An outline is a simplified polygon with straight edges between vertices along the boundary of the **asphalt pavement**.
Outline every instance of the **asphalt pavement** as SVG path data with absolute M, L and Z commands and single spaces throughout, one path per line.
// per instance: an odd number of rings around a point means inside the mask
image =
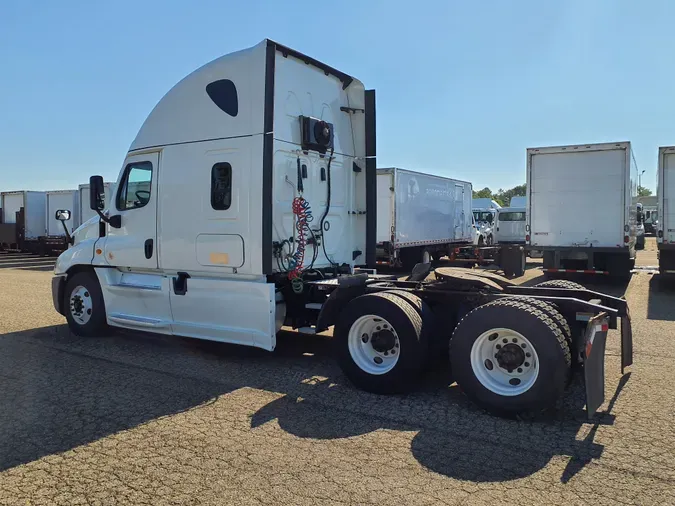
M 0 257 L 0 504 L 239 504 L 377 504 L 408 505 L 455 504 L 675 504 L 675 398 L 670 387 L 675 381 L 675 288 L 649 272 L 636 272 L 628 286 L 601 280 L 589 286 L 628 297 L 633 320 L 636 363 L 620 376 L 618 331 L 609 332 L 606 363 L 606 401 L 595 421 L 586 421 L 581 383 L 575 381 L 556 410 L 536 418 L 518 421 L 492 417 L 471 405 L 440 369 L 431 374 L 420 392 L 405 396 L 377 396 L 352 389 L 331 358 L 331 338 L 282 334 L 275 353 L 180 338 L 121 332 L 85 340 L 72 335 L 51 305 L 49 261 L 32 259 L 28 267 L 14 258 Z M 542 275 L 534 262 L 522 280 L 530 284 Z

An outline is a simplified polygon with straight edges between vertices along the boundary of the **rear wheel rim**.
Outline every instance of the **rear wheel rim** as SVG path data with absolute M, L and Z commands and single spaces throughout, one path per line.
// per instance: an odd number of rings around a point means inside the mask
M 89 321 L 93 312 L 93 304 L 90 291 L 84 286 L 79 285 L 71 291 L 69 299 L 69 308 L 71 316 L 76 323 L 80 325 L 86 325 Z
M 517 331 L 505 328 L 493 328 L 481 334 L 473 344 L 470 355 L 471 366 L 475 376 L 482 386 L 495 394 L 503 396 L 516 396 L 525 393 L 532 387 L 538 378 L 539 366 L 539 360 L 536 350 L 530 341 Z
M 398 362 L 400 354 L 400 340 L 394 328 L 387 320 L 375 315 L 364 315 L 357 319 L 350 328 L 347 339 L 349 352 L 355 364 L 364 372 L 374 375 L 381 375 L 390 372 Z

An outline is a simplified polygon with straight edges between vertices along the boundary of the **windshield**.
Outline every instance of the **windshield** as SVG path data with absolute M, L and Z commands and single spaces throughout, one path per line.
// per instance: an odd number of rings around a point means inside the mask
M 491 212 L 487 211 L 474 211 L 473 213 L 476 222 L 492 222 L 493 218 L 493 214 Z
M 499 221 L 505 221 L 503 222 L 514 221 L 526 221 L 526 212 L 499 212 Z

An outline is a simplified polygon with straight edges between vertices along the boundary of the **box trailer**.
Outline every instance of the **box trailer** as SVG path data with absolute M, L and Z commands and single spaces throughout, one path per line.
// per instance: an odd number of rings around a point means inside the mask
M 452 246 L 471 244 L 473 239 L 471 216 L 472 183 L 399 168 L 384 168 L 377 170 L 377 260 L 390 265 L 401 265 L 407 269 L 412 269 L 417 262 L 426 263 L 447 255 Z
M 77 190 L 55 190 L 46 192 L 45 217 L 46 226 L 44 234 L 41 240 L 44 253 L 48 254 L 59 253 L 67 249 L 68 243 L 66 228 L 70 234 L 78 225 L 78 204 L 79 196 Z M 71 211 L 69 220 L 62 222 L 55 217 L 58 210 L 67 210 Z M 63 228 L 65 223 L 66 229 Z
M 675 273 L 675 147 L 659 147 L 657 195 L 657 213 L 658 217 L 657 228 L 657 242 L 659 269 L 661 273 Z
M 220 57 L 181 80 L 153 109 L 128 150 L 118 176 L 116 205 L 101 214 L 102 177 L 91 176 L 90 206 L 100 216 L 75 230 L 72 245 L 57 258 L 52 285 L 53 303 L 76 335 L 102 335 L 107 325 L 258 347 L 272 352 L 282 324 L 309 335 L 334 327 L 332 348 L 346 378 L 359 388 L 387 395 L 414 389 L 437 353 L 449 353 L 454 379 L 468 397 L 493 413 L 511 414 L 546 408 L 561 396 L 573 366 L 583 364 L 589 415 L 596 411 L 604 396 L 604 346 L 608 328 L 616 328 L 621 318 L 622 368 L 632 362 L 630 319 L 626 300 L 574 287 L 546 284 L 522 288 L 498 275 L 469 269 L 440 268 L 431 276 L 431 264 L 417 264 L 407 280 L 375 272 L 377 196 L 375 94 L 356 79 L 307 55 L 267 39 L 254 47 Z
M 92 218 L 97 216 L 96 212 L 89 207 L 89 192 L 90 184 L 82 184 L 78 186 L 77 206 L 76 204 L 77 214 L 77 218 L 78 220 L 75 228 L 86 222 Z M 112 192 L 112 183 L 108 182 L 104 182 L 104 209 L 108 208 Z
M 3 226 L 2 247 L 6 249 L 14 249 L 36 253 L 40 252 L 39 243 L 40 239 L 45 233 L 46 222 L 45 218 L 46 200 L 46 192 L 38 191 L 14 191 L 0 193 L 0 206 L 2 210 L 2 223 L 10 226 Z
M 636 234 L 636 206 L 632 205 L 632 198 L 637 192 L 637 172 L 629 142 L 534 148 L 527 149 L 527 181 L 528 201 L 526 239 L 529 249 L 543 251 L 543 268 L 545 272 L 572 272 L 610 274 L 624 277 L 629 276 L 635 260 Z

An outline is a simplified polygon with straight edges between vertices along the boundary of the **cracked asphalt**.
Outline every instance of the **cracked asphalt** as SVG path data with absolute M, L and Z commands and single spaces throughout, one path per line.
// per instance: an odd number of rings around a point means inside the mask
M 629 285 L 591 285 L 598 289 L 626 295 L 632 312 L 635 343 L 635 364 L 620 376 L 618 331 L 609 332 L 606 362 L 606 401 L 598 418 L 589 423 L 584 416 L 582 384 L 575 381 L 556 410 L 536 418 L 519 421 L 495 418 L 470 405 L 456 387 L 450 386 L 441 371 L 431 374 L 421 391 L 407 396 L 377 396 L 352 389 L 330 358 L 331 338 L 282 334 L 276 353 L 177 338 L 120 332 L 87 340 L 69 334 L 63 318 L 52 310 L 49 260 L 0 257 L 0 505 L 83 504 L 262 504 L 447 505 L 520 504 L 675 504 L 675 399 L 672 388 L 675 378 L 675 289 L 648 272 L 636 272 Z M 523 281 L 532 282 L 541 274 L 533 263 Z

